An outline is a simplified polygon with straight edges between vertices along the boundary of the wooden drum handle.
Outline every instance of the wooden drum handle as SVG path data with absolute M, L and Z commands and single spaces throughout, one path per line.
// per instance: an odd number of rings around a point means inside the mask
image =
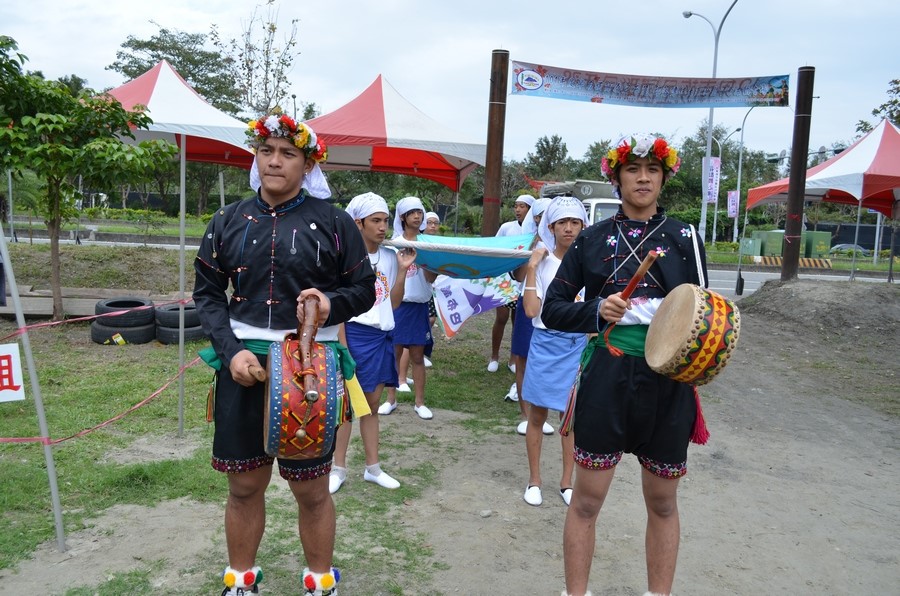
M 259 366 L 255 365 L 251 365 L 249 368 L 249 373 L 259 382 L 265 382 L 267 379 L 267 375 L 266 370 Z
M 312 356 L 316 333 L 318 329 L 319 309 L 320 302 L 317 296 L 307 296 L 302 302 L 303 312 L 303 320 L 298 327 L 298 346 L 300 354 L 304 387 L 304 394 L 307 401 L 313 402 L 318 399 L 318 382 L 312 363 Z

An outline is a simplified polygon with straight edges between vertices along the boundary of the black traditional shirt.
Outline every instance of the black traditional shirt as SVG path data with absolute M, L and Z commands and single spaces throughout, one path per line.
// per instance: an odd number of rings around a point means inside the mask
M 317 288 L 331 300 L 331 311 L 325 326 L 338 324 L 367 311 L 375 302 L 374 273 L 368 263 L 367 250 L 355 222 L 344 212 L 326 201 L 312 198 L 303 191 L 296 197 L 274 209 L 258 196 L 231 204 L 216 212 L 209 224 L 195 260 L 196 281 L 193 296 L 203 328 L 226 367 L 234 355 L 245 347 L 232 331 L 230 320 L 265 329 L 293 329 L 297 327 L 296 300 L 301 291 L 308 288 Z
M 545 297 L 541 317 L 548 328 L 571 332 L 600 332 L 606 323 L 598 314 L 601 300 L 624 289 L 649 251 L 656 250 L 658 257 L 631 297 L 662 298 L 681 283 L 706 284 L 700 280 L 690 225 L 667 217 L 663 209 L 659 207 L 657 213 L 648 221 L 629 220 L 621 210 L 613 217 L 599 222 L 583 231 L 568 250 Z M 702 240 L 697 239 L 704 281 L 706 278 L 706 260 Z M 584 302 L 575 302 L 575 297 L 582 287 L 586 288 Z

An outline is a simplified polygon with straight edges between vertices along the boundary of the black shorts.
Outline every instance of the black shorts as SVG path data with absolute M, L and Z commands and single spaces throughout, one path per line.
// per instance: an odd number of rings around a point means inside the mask
M 213 444 L 212 467 L 220 472 L 231 473 L 247 472 L 273 463 L 275 459 L 265 453 L 264 445 L 265 395 L 265 383 L 257 383 L 250 387 L 244 387 L 234 381 L 228 369 L 224 367 L 216 373 L 214 417 L 215 427 Z M 324 457 L 301 460 L 278 459 L 279 474 L 288 481 L 310 480 L 330 473 L 334 447 L 333 443 L 330 452 Z M 266 367 L 267 357 L 258 355 L 261 366 Z
M 678 478 L 686 473 L 687 449 L 697 412 L 693 387 L 670 379 L 653 371 L 647 364 L 645 358 L 627 355 L 615 357 L 601 344 L 594 352 L 593 356 L 583 372 L 575 406 L 574 421 L 576 460 L 582 467 L 607 468 L 617 463 L 623 452 L 632 453 L 638 456 L 643 466 L 659 476 Z

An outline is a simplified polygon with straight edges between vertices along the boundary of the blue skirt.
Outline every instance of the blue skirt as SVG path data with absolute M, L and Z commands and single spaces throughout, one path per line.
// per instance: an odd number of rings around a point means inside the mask
M 539 328 L 534 330 L 528 355 L 528 360 L 524 375 L 522 399 L 534 405 L 561 412 L 565 411 L 571 389 L 575 383 L 581 356 L 587 342 L 585 333 L 573 333 Z
M 431 339 L 431 334 L 428 311 L 428 303 L 402 302 L 400 306 L 394 310 L 395 327 L 393 331 L 393 345 L 398 346 L 426 346 Z
M 391 333 L 370 326 L 348 321 L 345 325 L 345 332 L 349 351 L 356 363 L 356 376 L 364 392 L 372 392 L 381 384 L 390 387 L 398 387 L 398 374 Z
M 520 296 L 518 300 L 514 319 L 511 343 L 511 354 L 522 357 L 529 358 L 529 353 L 531 340 L 534 328 L 532 319 L 526 316 L 522 297 Z

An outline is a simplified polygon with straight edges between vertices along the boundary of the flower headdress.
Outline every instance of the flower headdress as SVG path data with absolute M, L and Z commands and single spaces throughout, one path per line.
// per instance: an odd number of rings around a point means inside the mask
M 628 161 L 632 161 L 637 158 L 655 157 L 662 163 L 664 172 L 664 181 L 669 179 L 676 174 L 680 167 L 681 161 L 676 149 L 670 145 L 664 138 L 651 135 L 634 135 L 625 137 L 601 159 L 601 171 L 612 182 L 617 168 Z
M 324 163 L 327 158 L 327 148 L 324 142 L 318 138 L 312 128 L 302 122 L 298 122 L 282 112 L 280 108 L 276 106 L 271 113 L 249 121 L 246 133 L 248 139 L 247 144 L 254 148 L 264 141 L 269 138 L 287 138 L 309 158 L 313 159 L 317 163 Z

